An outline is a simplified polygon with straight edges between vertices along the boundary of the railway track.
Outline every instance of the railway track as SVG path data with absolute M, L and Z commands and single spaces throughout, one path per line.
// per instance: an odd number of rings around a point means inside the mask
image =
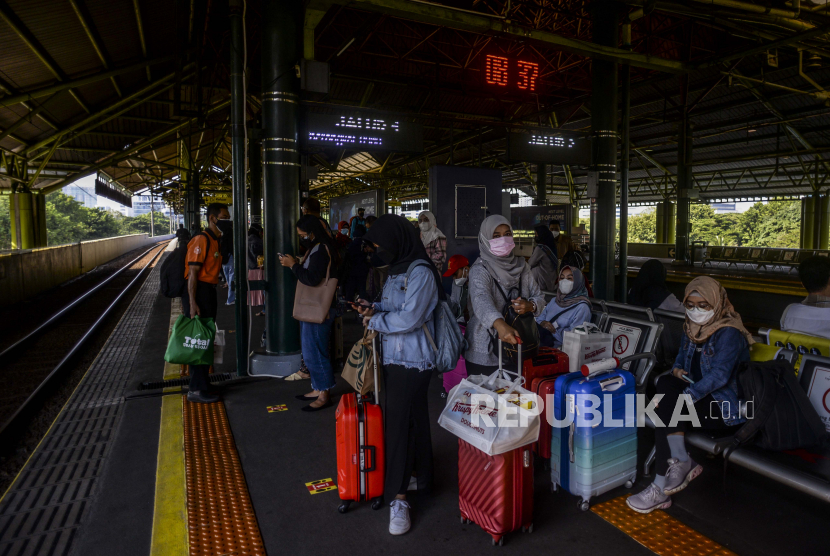
M 47 401 L 53 408 L 37 427 L 34 436 L 42 436 L 57 407 L 63 404 L 95 355 L 124 310 L 166 247 L 165 242 L 145 251 L 109 276 L 84 292 L 49 316 L 24 336 L 0 352 L 0 379 L 4 387 L 0 390 L 0 452 L 4 455 L 16 447 L 24 432 L 43 410 Z M 65 396 L 55 394 L 59 389 Z

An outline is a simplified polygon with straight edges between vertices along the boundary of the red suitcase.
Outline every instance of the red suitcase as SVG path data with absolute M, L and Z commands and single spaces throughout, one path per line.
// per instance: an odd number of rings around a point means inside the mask
M 374 372 L 375 386 L 374 399 L 361 397 L 354 393 L 343 395 L 336 410 L 336 432 L 338 477 L 337 482 L 340 499 L 344 502 L 337 508 L 342 514 L 347 511 L 352 501 L 364 501 L 373 500 L 372 508 L 376 510 L 382 508 L 385 476 L 385 460 L 382 412 L 379 404 L 377 354 L 373 340 Z
M 500 455 L 490 456 L 459 438 L 459 505 L 462 523 L 474 522 L 491 535 L 493 544 L 503 545 L 502 535 L 520 529 L 531 532 L 533 528 L 533 458 L 530 444 Z
M 533 457 L 530 444 L 503 454 L 490 456 L 459 438 L 459 506 L 462 523 L 472 522 L 477 524 L 491 535 L 493 545 L 503 545 L 503 534 L 518 530 L 533 532 Z M 520 370 L 522 351 L 519 343 L 518 354 Z M 499 368 L 503 368 L 500 355 L 499 360 Z M 499 353 L 501 354 L 501 341 L 499 341 Z
M 561 373 L 551 376 L 538 378 L 534 379 L 529 389 L 542 399 L 545 407 L 545 415 L 541 420 L 539 436 L 539 441 L 533 444 L 533 449 L 536 454 L 545 459 L 549 460 L 551 457 L 551 439 L 552 433 L 550 421 L 548 417 L 553 415 L 554 393 L 554 383 Z
M 535 379 L 548 376 L 557 375 L 569 372 L 569 358 L 565 353 L 557 349 L 546 347 L 540 347 L 536 356 L 523 362 L 522 373 L 525 379 L 525 386 L 528 390 Z

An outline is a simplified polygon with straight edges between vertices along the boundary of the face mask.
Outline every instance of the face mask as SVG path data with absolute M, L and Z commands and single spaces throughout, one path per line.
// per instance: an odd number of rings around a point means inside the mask
M 712 318 L 714 314 L 714 310 L 710 310 L 706 311 L 699 308 L 693 309 L 686 309 L 686 314 L 689 319 L 693 322 L 697 324 L 703 324 L 707 322 Z
M 431 228 L 431 226 L 429 222 L 419 222 L 419 227 L 422 232 L 428 232 Z
M 505 236 L 497 238 L 491 239 L 490 238 L 489 243 L 491 251 L 496 257 L 506 257 L 511 254 L 515 246 L 513 237 L 509 236 Z
M 349 232 L 350 231 L 344 228 L 340 230 L 340 233 L 344 235 L 348 235 Z
M 553 231 L 551 232 L 554 238 L 557 238 L 559 236 L 560 232 L 561 231 Z
M 299 241 L 301 246 L 306 247 L 304 248 L 309 249 L 313 247 L 313 243 L 311 239 L 307 236 L 306 237 L 302 237 Z
M 469 280 L 465 277 L 461 277 L 463 278 L 454 279 L 454 284 L 460 287 L 466 284 L 467 280 Z
M 565 279 L 559 281 L 559 291 L 566 295 L 572 292 L 574 285 L 573 280 L 563 280 Z

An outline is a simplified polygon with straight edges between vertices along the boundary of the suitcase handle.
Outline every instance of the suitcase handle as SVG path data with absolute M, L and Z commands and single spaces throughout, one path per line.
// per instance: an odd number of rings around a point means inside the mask
M 365 454 L 371 454 L 371 464 L 369 467 L 365 467 L 362 471 L 367 472 L 371 472 L 376 470 L 376 446 L 363 446 L 361 447 Z M 364 465 L 365 463 L 365 457 L 364 459 Z
M 380 404 L 379 398 L 378 383 L 378 369 L 377 356 L 376 339 L 378 335 L 377 333 L 372 339 L 373 366 L 374 380 L 374 401 L 376 405 Z

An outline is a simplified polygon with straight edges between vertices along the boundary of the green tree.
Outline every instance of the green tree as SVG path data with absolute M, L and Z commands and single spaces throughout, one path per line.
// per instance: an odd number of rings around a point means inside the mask
M 133 217 L 125 217 L 121 223 L 121 234 L 124 235 L 145 233 L 150 234 L 150 212 Z M 166 234 L 169 229 L 169 220 L 162 212 L 154 211 L 154 219 L 155 235 L 161 235 Z
M 11 225 L 9 203 L 9 195 L 0 195 L 0 249 L 11 249 Z
M 628 239 L 629 243 L 654 243 L 656 240 L 656 208 L 650 208 L 637 215 L 631 215 L 628 219 Z
M 799 201 L 773 201 L 765 204 L 758 202 L 740 216 L 739 227 L 742 239 L 742 245 L 762 247 L 799 247 L 800 237 L 801 205 Z
M 102 208 L 87 208 L 71 197 L 60 192 L 56 192 L 46 196 L 46 217 L 48 246 L 56 245 L 117 236 L 120 232 L 119 218 L 115 216 L 112 212 Z

